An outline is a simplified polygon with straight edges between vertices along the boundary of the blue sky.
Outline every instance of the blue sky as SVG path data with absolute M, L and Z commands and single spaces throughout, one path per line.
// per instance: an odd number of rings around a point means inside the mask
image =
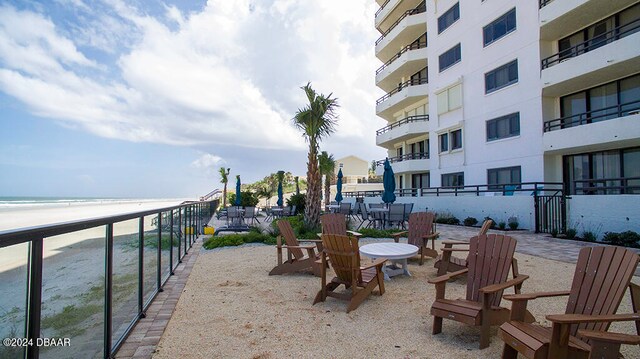
M 0 1 L 0 196 L 190 197 L 202 195 L 219 186 L 218 167 L 230 167 L 233 175 L 240 174 L 244 182 L 252 182 L 280 169 L 302 176 L 306 175 L 306 144 L 290 120 L 305 100 L 300 87 L 310 81 L 315 89 L 326 94 L 332 92 L 340 100 L 339 123 L 336 133 L 320 146 L 337 158 L 353 154 L 368 160 L 384 158 L 384 151 L 375 146 L 375 130 L 385 123 L 375 116 L 375 101 L 383 92 L 375 87 L 374 74 L 380 63 L 375 57 L 373 43 L 379 35 L 372 25 L 377 4 L 369 0 L 284 0 L 252 1 L 66 0 L 32 1 Z

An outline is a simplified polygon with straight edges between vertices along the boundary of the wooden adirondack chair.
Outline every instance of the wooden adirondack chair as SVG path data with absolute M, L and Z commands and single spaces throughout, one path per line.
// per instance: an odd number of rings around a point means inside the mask
M 455 241 L 443 241 L 444 247 L 442 250 L 442 254 L 437 257 L 434 267 L 438 269 L 437 275 L 439 276 L 449 272 L 458 271 L 468 267 L 468 258 L 461 258 L 452 256 L 452 252 L 459 251 L 464 252 L 468 251 L 468 248 L 453 248 L 454 245 L 468 246 L 469 242 Z M 484 221 L 478 235 L 485 235 L 492 226 L 493 222 L 490 218 Z
M 491 234 L 470 238 L 469 259 L 469 266 L 465 269 L 438 277 L 428 281 L 436 285 L 436 299 L 431 308 L 431 313 L 434 317 L 433 326 L 433 334 L 439 334 L 442 329 L 442 319 L 446 318 L 467 324 L 481 327 L 480 349 L 486 348 L 489 344 L 490 326 L 502 324 L 509 319 L 509 310 L 500 306 L 503 289 L 514 286 L 515 293 L 519 293 L 523 282 L 529 277 L 518 273 L 517 266 L 512 260 L 517 242 L 514 238 L 502 235 Z M 468 272 L 466 299 L 449 300 L 445 298 L 445 285 L 448 280 Z M 513 279 L 507 280 L 509 267 L 513 267 Z M 533 318 L 529 313 L 527 319 L 532 322 Z
M 317 294 L 313 304 L 326 301 L 327 296 L 350 301 L 346 313 L 357 308 L 372 292 L 378 286 L 380 295 L 384 294 L 385 289 L 382 268 L 386 258 L 379 258 L 365 266 L 360 266 L 360 259 L 358 241 L 356 237 L 343 235 L 323 234 L 322 239 L 323 245 L 321 274 L 322 284 L 321 290 Z M 326 281 L 326 272 L 327 256 L 337 276 L 328 283 Z M 341 284 L 351 291 L 343 293 L 334 292 Z
M 282 236 L 277 236 L 277 266 L 270 271 L 268 275 L 280 275 L 286 273 L 294 272 L 311 268 L 315 276 L 321 276 L 321 262 L 319 254 L 322 250 L 322 245 L 321 240 L 303 240 L 306 241 L 316 243 L 311 245 L 301 245 L 295 235 L 289 221 L 285 220 L 279 220 L 277 224 Z M 287 249 L 287 260 L 283 262 L 283 249 Z M 284 237 L 286 245 L 282 245 L 282 238 Z M 307 251 L 307 255 L 305 256 L 303 249 Z M 314 252 L 317 247 L 318 253 Z
M 567 291 L 505 295 L 505 299 L 512 301 L 511 320 L 500 327 L 499 335 L 505 343 L 502 358 L 516 358 L 518 352 L 528 358 L 587 358 L 591 349 L 589 342 L 594 343 L 596 352 L 600 350 L 598 340 L 593 340 L 594 336 L 611 340 L 605 334 L 612 321 L 636 320 L 636 328 L 640 335 L 640 287 L 630 282 L 639 261 L 639 256 L 631 250 L 613 247 L 586 247 L 580 251 L 571 289 Z M 522 314 L 526 309 L 528 300 L 544 297 L 552 297 L 569 295 L 565 314 L 547 315 L 546 319 L 553 323 L 551 328 L 522 322 Z M 633 305 L 635 314 L 615 315 L 627 287 L 630 287 Z
M 423 265 L 425 255 L 433 258 L 437 258 L 437 252 L 435 249 L 435 239 L 439 238 L 439 233 L 435 232 L 434 225 L 435 214 L 431 212 L 417 212 L 410 214 L 408 222 L 408 230 L 392 234 L 395 242 L 399 242 L 400 237 L 407 236 L 408 240 L 408 244 L 413 244 L 419 248 L 420 261 L 419 264 Z M 428 241 L 431 240 L 431 248 L 428 247 Z
M 321 234 L 333 234 L 354 236 L 358 239 L 363 235 L 358 232 L 347 230 L 346 219 L 346 215 L 339 213 L 331 213 L 329 214 L 325 214 L 320 217 L 322 229 L 322 233 L 318 235 L 320 238 Z

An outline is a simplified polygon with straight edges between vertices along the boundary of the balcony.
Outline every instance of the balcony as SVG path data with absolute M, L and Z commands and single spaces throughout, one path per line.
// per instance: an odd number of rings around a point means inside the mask
M 408 77 L 425 67 L 427 60 L 427 42 L 418 42 L 405 47 L 388 61 L 376 70 L 376 82 L 377 86 L 388 92 L 392 90 L 397 84 L 397 79 L 404 77 Z
M 583 151 L 591 151 L 639 145 L 640 141 L 640 100 L 568 117 L 551 120 L 544 123 L 543 146 L 545 153 L 565 153 Z
M 411 137 L 429 132 L 429 115 L 419 115 L 417 116 L 410 116 L 388 125 L 376 131 L 376 144 L 379 146 L 387 145 L 393 142 L 397 142 L 402 141 Z
M 607 81 L 613 78 L 619 78 L 630 74 L 640 67 L 640 58 L 637 51 L 637 45 L 640 41 L 640 19 L 627 25 L 625 29 L 617 28 L 597 39 L 582 43 L 546 58 L 541 61 L 542 69 L 541 76 L 544 96 L 561 96 L 583 88 L 588 88 Z
M 420 4 L 421 0 L 387 0 L 378 10 L 375 15 L 375 27 L 382 33 L 386 32 L 396 20 L 400 17 L 407 11 L 416 8 Z
M 389 120 L 393 114 L 414 102 L 422 98 L 428 96 L 428 78 L 421 78 L 419 79 L 409 80 L 399 85 L 399 86 L 376 101 L 376 112 L 378 116 Z
M 388 158 L 390 163 L 392 164 L 393 170 L 395 174 L 399 174 L 411 172 L 423 172 L 428 169 L 429 159 L 430 158 L 429 153 L 411 153 L 405 155 Z M 379 167 L 383 166 L 385 159 L 376 161 L 376 165 Z
M 425 7 L 418 8 L 406 11 L 397 21 L 393 23 L 387 31 L 383 32 L 382 36 L 375 42 L 376 50 L 376 56 L 382 61 L 387 61 L 397 54 L 397 50 L 410 43 L 426 32 L 426 26 L 427 16 Z
M 570 34 L 566 31 L 572 32 L 588 26 L 602 19 L 603 14 L 610 14 L 624 9 L 636 2 L 635 0 L 598 1 L 586 0 L 564 0 L 560 1 L 540 0 L 540 7 L 539 15 L 540 27 L 540 36 L 542 41 L 554 41 Z

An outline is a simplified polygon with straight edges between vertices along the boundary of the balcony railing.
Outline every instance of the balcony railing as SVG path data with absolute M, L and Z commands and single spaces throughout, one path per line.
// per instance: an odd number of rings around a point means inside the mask
M 389 162 L 392 163 L 400 162 L 408 160 L 429 159 L 430 157 L 429 153 L 427 152 L 420 152 L 416 153 L 412 153 L 406 154 L 399 156 L 388 158 Z M 380 160 L 376 161 L 376 166 L 382 166 L 386 160 L 382 159 L 384 160 Z
M 629 102 L 583 113 L 552 120 L 544 123 L 543 131 L 546 132 L 583 125 L 591 123 L 598 122 L 631 115 L 640 114 L 640 100 Z
M 419 7 L 409 10 L 406 11 L 397 21 L 393 23 L 387 31 L 386 31 L 376 40 L 375 45 L 377 46 L 383 39 L 386 36 L 405 18 L 409 16 L 426 12 L 426 6 L 419 6 Z
M 17 260 L 18 267 L 10 271 L 25 272 L 13 283 L 6 281 L 0 284 L 3 297 L 2 306 L 13 304 L 12 315 L 0 317 L 0 328 L 5 336 L 9 336 L 5 329 L 13 328 L 11 336 L 24 339 L 24 343 L 35 343 L 18 347 L 0 347 L 0 352 L 9 357 L 38 358 L 41 352 L 46 357 L 97 357 L 112 358 L 136 323 L 145 316 L 146 310 L 195 241 L 197 235 L 209 220 L 219 202 L 217 201 L 187 202 L 177 206 L 118 215 L 0 232 L 0 250 L 4 259 Z M 68 338 L 74 332 L 67 347 L 39 347 L 37 339 L 47 337 Z M 5 296 L 9 287 L 17 287 L 22 294 L 16 298 Z M 43 250 L 54 248 L 54 254 L 45 256 Z
M 410 116 L 402 119 L 384 127 L 376 131 L 376 133 L 378 136 L 393 129 L 409 123 L 418 122 L 425 122 L 429 120 L 429 115 L 417 115 L 415 116 Z
M 572 194 L 597 195 L 626 194 L 640 194 L 640 177 L 622 177 L 618 178 L 587 179 L 575 180 L 574 179 L 572 188 L 570 190 Z
M 414 50 L 427 47 L 427 43 L 425 40 L 424 42 L 420 42 L 405 46 L 404 48 L 389 60 L 376 70 L 376 76 L 392 63 L 399 58 L 406 52 L 412 50 Z
M 553 1 L 555 0 L 540 0 L 539 2 L 539 6 L 540 10 L 542 8 Z
M 380 7 L 376 12 L 375 15 L 376 18 L 379 14 L 391 0 L 386 0 Z
M 376 105 L 380 104 L 391 97 L 393 95 L 401 91 L 405 88 L 411 86 L 419 85 L 428 83 L 428 79 L 426 76 L 425 78 L 413 79 L 400 84 L 398 87 L 383 96 L 376 101 Z
M 541 67 L 543 70 L 573 57 L 576 57 L 590 51 L 594 50 L 607 44 L 611 43 L 631 34 L 634 33 L 640 29 L 640 19 L 636 19 L 635 21 L 618 27 L 572 47 L 561 51 L 560 52 L 546 58 L 541 61 Z
M 393 192 L 398 196 L 448 196 L 452 195 L 457 196 L 478 196 L 498 194 L 509 196 L 515 195 L 517 192 L 519 195 L 552 196 L 564 193 L 564 187 L 563 183 L 551 182 L 524 182 L 522 183 L 492 185 L 473 185 L 450 187 L 409 188 L 401 189 L 397 189 Z M 381 196 L 383 190 L 377 190 L 373 191 L 366 191 L 344 192 L 342 193 L 344 197 L 372 197 Z

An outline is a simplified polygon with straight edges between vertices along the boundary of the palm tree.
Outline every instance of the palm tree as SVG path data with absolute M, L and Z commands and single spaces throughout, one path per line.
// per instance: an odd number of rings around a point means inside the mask
M 309 228 L 315 228 L 319 226 L 321 186 L 321 176 L 318 165 L 318 157 L 319 143 L 322 139 L 335 131 L 335 126 L 337 117 L 335 111 L 338 106 L 337 99 L 331 97 L 332 93 L 327 96 L 315 92 L 309 83 L 302 87 L 309 102 L 307 105 L 297 111 L 293 120 L 294 125 L 303 132 L 303 135 L 309 144 L 308 160 L 307 165 L 307 182 L 306 203 L 304 215 L 304 223 Z
M 335 174 L 335 165 L 336 163 L 333 155 L 329 155 L 326 151 L 322 151 L 319 157 L 319 168 L 321 175 L 325 175 L 325 179 L 324 190 L 325 194 L 324 197 L 325 201 L 325 206 L 330 203 L 330 186 Z
M 223 195 L 223 208 L 227 207 L 226 206 L 227 198 L 227 192 L 228 176 L 230 172 L 230 168 L 226 168 L 222 167 L 219 170 L 219 171 L 221 178 L 220 182 L 224 184 Z

